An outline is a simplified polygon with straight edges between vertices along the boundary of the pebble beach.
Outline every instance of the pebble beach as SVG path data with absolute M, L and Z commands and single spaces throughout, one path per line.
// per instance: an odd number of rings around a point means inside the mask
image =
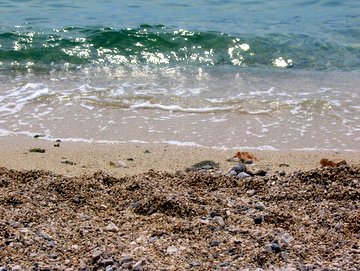
M 229 176 L 228 171 L 239 164 L 232 152 L 209 149 L 193 149 L 162 145 L 85 145 L 67 142 L 53 142 L 32 138 L 1 139 L 1 148 L 5 150 L 0 161 L 0 248 L 0 270 L 232 270 L 354 270 L 360 269 L 359 230 L 359 181 L 360 173 L 358 153 L 289 152 L 274 152 L 258 151 L 253 153 L 258 158 L 257 162 L 241 164 L 244 172 L 251 173 L 245 178 Z M 321 158 L 337 161 L 346 160 L 346 164 L 333 167 L 321 167 Z M 213 161 L 213 166 L 196 167 L 196 162 Z M 32 152 L 41 149 L 45 152 Z

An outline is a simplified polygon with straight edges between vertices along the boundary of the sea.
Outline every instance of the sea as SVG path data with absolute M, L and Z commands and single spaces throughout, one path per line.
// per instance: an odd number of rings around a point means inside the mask
M 139 0 L 126 1 L 120 0 L 49 0 L 0 0 L 0 137 L 45 135 L 43 139 L 111 144 L 133 143 L 140 144 L 153 143 L 222 149 L 313 150 L 360 151 L 360 1 L 350 0 L 201 0 L 193 1 L 155 0 L 151 1 Z

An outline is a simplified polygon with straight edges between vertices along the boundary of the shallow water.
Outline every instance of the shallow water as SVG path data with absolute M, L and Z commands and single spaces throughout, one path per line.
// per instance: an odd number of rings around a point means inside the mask
M 360 1 L 318 1 L 218 1 L 184 1 L 180 4 L 167 1 L 134 1 L 127 3 L 120 1 L 50 1 L 0 1 L 0 135 L 44 133 L 50 139 L 108 142 L 154 142 L 223 148 L 309 149 L 360 150 L 360 108 L 358 104 L 360 93 Z

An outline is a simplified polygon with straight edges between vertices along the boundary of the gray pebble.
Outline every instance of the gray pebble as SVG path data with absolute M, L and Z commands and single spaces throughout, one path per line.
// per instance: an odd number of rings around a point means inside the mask
M 16 265 L 12 267 L 12 271 L 21 271 L 22 269 L 22 267 L 18 265 Z
M 105 270 L 106 271 L 114 271 L 114 268 L 111 266 L 107 266 Z
M 1 266 L 3 267 L 0 267 L 0 271 L 8 271 L 8 270 L 5 266 Z
M 220 241 L 218 240 L 212 240 L 210 244 L 211 248 L 212 247 L 220 245 Z
M 141 269 L 141 266 L 143 261 L 141 260 L 139 260 L 139 261 L 135 263 L 132 267 L 132 270 L 137 271 Z
M 202 265 L 198 262 L 194 261 L 190 263 L 190 266 L 195 267 L 201 266 Z
M 100 264 L 105 267 L 110 266 L 114 264 L 114 260 L 111 258 L 107 258 L 109 259 L 104 259 L 100 261 Z
M 240 163 L 240 164 L 237 165 L 230 169 L 229 172 L 234 171 L 238 174 L 242 172 L 245 172 L 246 171 L 246 167 L 245 165 Z
M 240 178 L 241 180 L 246 178 L 250 177 L 250 175 L 244 172 L 239 172 L 241 173 L 237 174 L 237 178 Z
M 98 250 L 95 250 L 92 255 L 92 258 L 93 262 L 97 262 L 100 258 L 102 254 L 102 251 Z
M 276 240 L 272 242 L 271 246 L 272 250 L 276 253 L 280 253 L 281 251 L 281 249 L 277 241 Z
M 134 259 L 130 256 L 124 256 L 123 259 L 122 257 L 120 261 L 123 265 L 123 263 L 127 263 L 132 261 Z
M 225 224 L 225 223 L 222 217 L 220 216 L 214 216 L 213 219 L 215 222 L 221 226 L 224 226 Z
M 265 203 L 259 202 L 255 205 L 255 208 L 261 211 L 264 211 L 266 208 L 267 207 L 263 204 Z

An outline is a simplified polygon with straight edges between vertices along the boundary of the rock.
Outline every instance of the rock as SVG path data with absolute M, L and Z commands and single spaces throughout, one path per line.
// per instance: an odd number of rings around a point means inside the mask
M 134 259 L 130 256 L 125 256 L 121 258 L 120 261 L 121 264 L 130 262 Z
M 37 134 L 32 137 L 35 138 L 45 137 L 45 135 L 43 134 Z
M 31 148 L 33 149 L 29 149 L 29 152 L 41 153 L 45 153 L 45 149 L 41 148 Z
M 225 175 L 230 176 L 236 176 L 237 174 L 235 170 L 231 170 Z
M 201 263 L 194 261 L 189 263 L 191 267 L 196 267 L 201 266 Z
M 1 266 L 0 269 L 0 271 L 8 271 L 8 270 L 5 266 Z
M 102 253 L 103 252 L 99 250 L 95 250 L 92 255 L 92 259 L 93 263 L 95 263 L 99 260 L 100 260 Z
M 258 210 L 263 211 L 267 208 L 266 207 L 264 204 L 265 203 L 259 202 L 255 204 L 255 208 Z
M 144 152 L 145 154 L 149 154 L 150 152 L 151 151 L 146 149 Z
M 212 240 L 210 244 L 211 247 L 218 246 L 220 245 L 220 241 L 218 240 Z
M 50 259 L 57 259 L 58 255 L 55 253 L 51 253 L 49 256 Z
M 63 164 L 72 165 L 76 165 L 76 163 L 72 161 L 65 159 L 67 158 L 62 158 L 61 164 L 62 163 Z
M 263 222 L 264 218 L 263 216 L 259 216 L 259 217 L 254 218 L 254 223 L 258 225 L 259 224 L 261 224 Z
M 112 222 L 110 222 L 104 229 L 105 231 L 112 232 L 116 232 L 120 229 Z
M 178 252 L 178 249 L 174 246 L 170 246 L 166 249 L 166 253 L 169 255 L 173 255 Z
M 254 161 L 258 162 L 259 160 L 256 156 L 248 152 L 243 152 L 239 151 L 231 158 L 233 159 L 237 159 L 241 162 L 243 163 L 245 162 L 252 163 Z
M 54 147 L 60 147 L 60 143 L 56 143 L 55 142 Z
M 222 217 L 220 216 L 214 216 L 213 219 L 215 222 L 221 226 L 224 226 L 225 224 L 225 223 Z
M 114 268 L 111 266 L 107 266 L 105 270 L 106 271 L 114 271 Z
M 322 159 L 321 159 L 320 163 L 322 167 L 337 167 L 343 165 L 347 165 L 347 162 L 345 160 L 339 161 L 332 161 L 328 159 L 324 158 Z
M 109 162 L 110 166 L 116 167 L 119 168 L 128 168 L 128 166 L 126 162 L 121 160 L 119 160 L 115 162 L 111 161 Z
M 240 180 L 250 177 L 250 175 L 244 172 L 240 172 L 237 176 L 237 178 L 242 179 Z
M 10 227 L 15 228 L 19 228 L 21 225 L 21 223 L 17 221 L 10 221 L 9 224 Z
M 219 168 L 219 164 L 211 160 L 205 160 L 203 161 L 202 161 L 192 165 L 191 167 L 187 168 L 186 167 L 186 172 L 195 171 L 204 170 L 217 169 Z
M 39 236 L 43 238 L 48 241 L 52 241 L 53 238 L 45 232 L 42 230 L 40 230 L 37 232 L 38 236 Z
M 282 176 L 280 177 L 286 176 L 286 172 L 284 170 L 279 172 L 279 176 Z
M 108 259 L 103 259 L 98 263 L 102 266 L 105 267 L 110 266 L 114 264 L 114 262 L 113 258 L 106 258 Z
M 19 271 L 23 270 L 21 266 L 20 265 L 16 265 L 12 267 L 12 271 Z
M 237 175 L 242 172 L 245 172 L 246 170 L 246 166 L 243 164 L 241 163 L 231 168 L 228 173 L 232 172 L 230 171 L 234 171 L 236 172 L 236 176 Z
M 281 251 L 281 249 L 277 240 L 274 240 L 271 244 L 271 249 L 276 253 L 280 253 Z
M 139 260 L 139 261 L 135 263 L 132 267 L 132 269 L 133 271 L 137 271 L 141 269 L 141 266 L 143 262 L 143 260 Z

